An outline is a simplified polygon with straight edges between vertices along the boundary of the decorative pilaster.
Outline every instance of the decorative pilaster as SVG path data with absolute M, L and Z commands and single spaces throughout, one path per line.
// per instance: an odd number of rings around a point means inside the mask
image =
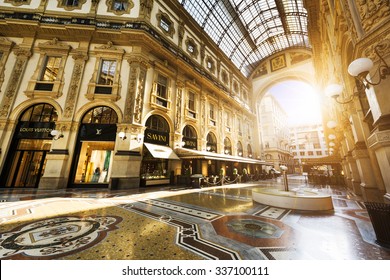
M 82 78 L 86 61 L 88 60 L 88 56 L 86 52 L 79 50 L 72 56 L 75 61 L 75 63 L 72 74 L 69 88 L 65 104 L 64 119 L 71 119 L 73 116 L 75 106 L 79 95 Z
M 13 52 L 17 57 L 7 86 L 3 97 L 0 104 L 0 118 L 7 118 L 9 114 L 15 100 L 16 95 L 20 85 L 26 66 L 28 60 L 32 54 L 30 49 L 19 47 Z
M 150 20 L 151 16 L 151 12 L 153 7 L 154 1 L 155 0 L 141 0 L 140 3 L 140 17 L 144 17 L 146 19 Z
M 201 94 L 201 98 L 200 96 L 201 102 L 201 135 L 205 135 L 206 131 L 207 124 L 206 122 L 207 118 L 206 103 L 206 97 L 204 92 L 202 90 Z
M 182 45 L 184 37 L 185 29 L 185 25 L 183 21 L 181 20 L 179 21 L 178 30 L 178 44 L 179 48 L 182 48 Z
M 2 54 L 0 58 L 0 91 L 1 93 L 1 88 L 5 78 L 5 73 L 4 75 L 5 69 L 5 64 L 8 58 L 10 52 L 14 45 L 14 43 L 6 38 L 4 37 L 0 37 L 0 51 Z
M 147 69 L 149 66 L 149 64 L 145 58 L 141 56 L 131 56 L 128 60 L 130 67 L 128 83 L 128 90 L 126 98 L 123 123 L 130 123 L 141 124 L 142 120 L 142 116 L 144 97 Z
M 181 124 L 182 116 L 182 102 L 184 83 L 181 81 L 177 81 L 176 84 L 176 106 L 175 125 L 175 132 L 179 134 L 181 134 L 180 128 Z

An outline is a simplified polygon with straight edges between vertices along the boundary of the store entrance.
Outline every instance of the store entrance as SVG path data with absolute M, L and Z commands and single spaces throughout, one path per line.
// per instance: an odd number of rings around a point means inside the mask
M 51 145 L 51 141 L 45 140 L 20 140 L 18 144 L 17 149 L 13 156 L 12 162 L 10 166 L 10 171 L 9 175 L 7 179 L 6 186 L 22 187 L 27 188 L 25 187 L 37 188 L 39 184 L 40 179 L 44 173 L 45 166 L 46 162 L 46 155 L 49 150 Z
M 100 187 L 107 188 L 110 182 L 115 144 L 118 118 L 116 112 L 109 107 L 103 106 L 93 108 L 86 113 L 83 118 L 80 127 L 73 160 L 71 175 L 69 182 L 71 187 Z
M 115 142 L 105 142 L 83 141 L 80 148 L 79 159 L 77 165 L 74 182 L 76 184 L 108 184 L 110 179 L 113 154 Z
M 8 149 L 4 166 L 0 176 L 0 187 L 38 188 L 40 180 L 44 174 L 46 162 L 46 156 L 50 151 L 53 139 L 51 132 L 54 128 L 58 117 L 56 110 L 52 105 L 44 103 L 38 103 L 26 109 L 21 115 L 15 128 L 11 144 Z

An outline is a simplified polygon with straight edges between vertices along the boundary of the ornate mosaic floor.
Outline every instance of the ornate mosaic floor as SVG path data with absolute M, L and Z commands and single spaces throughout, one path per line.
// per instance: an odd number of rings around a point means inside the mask
M 111 260 L 134 259 L 194 260 L 209 259 L 238 260 L 242 259 L 297 260 L 390 260 L 390 250 L 376 244 L 374 232 L 363 203 L 344 188 L 335 186 L 325 190 L 332 193 L 334 210 L 317 212 L 309 211 L 298 211 L 267 206 L 252 201 L 251 189 L 260 186 L 281 188 L 281 182 L 267 181 L 248 184 L 238 184 L 214 188 L 192 189 L 156 189 L 152 191 L 139 192 L 99 190 L 67 190 L 53 191 L 21 190 L 0 190 L 0 259 L 64 259 Z M 290 187 L 298 187 L 302 182 L 290 182 Z

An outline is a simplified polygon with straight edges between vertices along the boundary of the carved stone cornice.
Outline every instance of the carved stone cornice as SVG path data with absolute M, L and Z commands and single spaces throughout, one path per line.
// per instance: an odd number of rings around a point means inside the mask
M 390 14 L 390 5 L 389 1 L 377 1 L 363 0 L 359 0 L 357 4 L 358 10 L 360 16 L 361 22 L 363 29 L 367 32 L 373 29 L 382 23 Z
M 375 59 L 373 60 L 376 60 L 375 55 L 375 53 L 373 53 L 372 49 L 368 50 L 369 48 L 373 48 L 373 46 L 378 45 L 387 40 L 390 38 L 389 28 L 390 22 L 390 17 L 385 18 L 388 21 L 380 26 L 373 32 L 368 33 L 363 37 L 356 43 L 354 51 L 355 57 L 371 57 Z
M 130 65 L 135 64 L 137 64 L 141 66 L 142 67 L 147 69 L 151 67 L 151 63 L 150 63 L 148 58 L 147 55 L 139 54 L 132 54 L 127 57 L 127 60 Z
M 367 144 L 369 148 L 377 149 L 378 148 L 382 147 L 386 147 L 390 146 L 390 130 L 385 130 L 387 131 L 377 131 L 372 134 L 367 140 Z

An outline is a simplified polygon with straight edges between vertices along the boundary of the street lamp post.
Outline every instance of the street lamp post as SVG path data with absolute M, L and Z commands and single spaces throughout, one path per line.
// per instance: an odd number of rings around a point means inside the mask
M 289 190 L 287 176 L 287 170 L 288 170 L 287 166 L 283 165 L 281 165 L 280 168 L 281 169 L 283 173 L 284 185 L 285 189 L 284 190 L 288 192 Z

